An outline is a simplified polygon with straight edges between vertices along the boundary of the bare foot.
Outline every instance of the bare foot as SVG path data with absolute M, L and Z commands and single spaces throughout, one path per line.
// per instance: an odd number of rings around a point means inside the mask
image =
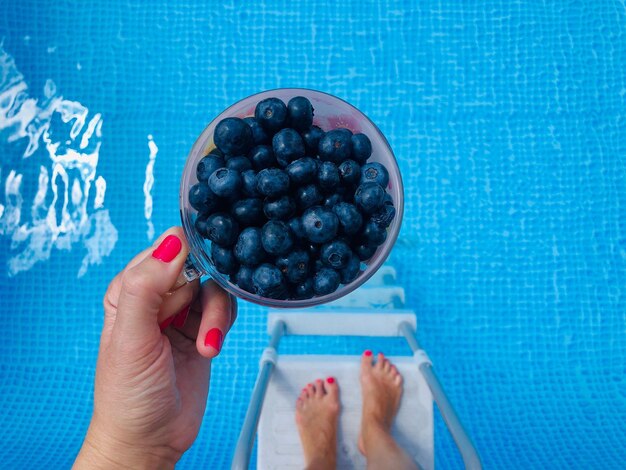
M 319 379 L 303 388 L 296 404 L 296 422 L 302 444 L 307 469 L 330 469 L 336 467 L 337 439 L 337 424 L 340 407 L 338 383 L 330 376 L 325 382 Z
M 381 431 L 389 436 L 393 421 L 398 411 L 402 394 L 402 377 L 397 370 L 382 353 L 378 354 L 376 363 L 372 364 L 373 358 L 371 351 L 367 351 L 362 355 L 360 378 L 363 400 L 361 431 L 358 442 L 359 450 L 367 457 L 368 441 L 368 435 L 375 431 Z

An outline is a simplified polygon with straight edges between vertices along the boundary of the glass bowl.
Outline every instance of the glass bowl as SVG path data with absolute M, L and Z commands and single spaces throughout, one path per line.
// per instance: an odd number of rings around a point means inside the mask
M 309 89 L 283 88 L 262 92 L 248 97 L 232 105 L 215 118 L 204 130 L 194 144 L 186 161 L 180 185 L 180 209 L 183 228 L 190 250 L 184 273 L 188 281 L 207 274 L 225 289 L 237 297 L 265 306 L 277 308 L 294 308 L 318 306 L 338 299 L 355 290 L 369 279 L 377 271 L 387 258 L 396 241 L 401 225 L 403 214 L 404 197 L 402 179 L 395 157 L 386 139 L 374 123 L 356 108 L 345 101 L 329 94 Z M 362 132 L 370 138 L 372 145 L 372 155 L 368 162 L 381 162 L 389 171 L 389 183 L 386 189 L 393 199 L 396 215 L 388 229 L 387 239 L 368 261 L 361 264 L 362 271 L 354 281 L 346 285 L 341 284 L 335 292 L 322 296 L 317 296 L 304 300 L 280 300 L 262 297 L 244 290 L 230 281 L 228 276 L 217 271 L 211 259 L 210 250 L 210 241 L 202 238 L 193 226 L 198 213 L 190 205 L 188 195 L 190 187 L 198 182 L 196 175 L 196 167 L 198 162 L 215 147 L 213 140 L 214 129 L 221 120 L 228 117 L 243 117 L 253 116 L 257 103 L 269 97 L 277 97 L 286 103 L 294 96 L 304 96 L 310 100 L 314 109 L 313 124 L 319 126 L 325 131 L 341 127 L 349 128 L 353 133 Z

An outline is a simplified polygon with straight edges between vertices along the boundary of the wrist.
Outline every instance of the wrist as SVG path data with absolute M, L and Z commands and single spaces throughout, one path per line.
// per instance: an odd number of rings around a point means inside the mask
M 130 445 L 126 442 L 113 436 L 109 433 L 105 433 L 92 423 L 90 426 L 73 468 L 77 470 L 84 468 L 95 469 L 108 469 L 112 468 L 123 469 L 174 469 L 178 457 L 172 449 L 142 447 Z

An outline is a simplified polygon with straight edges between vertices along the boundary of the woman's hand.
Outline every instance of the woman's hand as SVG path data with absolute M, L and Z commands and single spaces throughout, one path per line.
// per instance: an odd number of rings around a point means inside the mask
M 105 316 L 96 371 L 93 415 L 85 441 L 75 463 L 75 468 L 171 468 L 195 440 L 203 417 L 207 398 L 211 361 L 220 351 L 224 337 L 237 316 L 236 300 L 211 281 L 199 286 L 197 281 L 183 286 L 172 292 L 189 251 L 180 228 L 172 228 L 161 236 L 155 245 L 141 253 L 111 282 L 104 299 Z

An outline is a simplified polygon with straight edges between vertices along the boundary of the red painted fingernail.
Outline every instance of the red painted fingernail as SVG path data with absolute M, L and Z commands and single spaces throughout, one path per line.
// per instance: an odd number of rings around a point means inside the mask
M 217 328 L 213 328 L 207 332 L 204 342 L 205 346 L 211 346 L 219 352 L 221 349 L 223 341 L 223 333 Z
M 178 314 L 176 314 L 172 323 L 174 327 L 178 328 L 183 327 L 185 323 L 190 309 L 190 305 L 187 305 L 186 307 L 181 310 Z
M 367 350 L 364 352 L 365 356 L 372 356 L 372 352 L 371 350 Z
M 180 252 L 182 247 L 182 242 L 176 235 L 170 235 L 165 238 L 157 248 L 152 252 L 152 257 L 168 263 L 172 261 Z
M 332 377 L 329 377 L 326 379 L 329 384 L 333 384 L 335 381 L 336 380 Z
M 161 323 L 159 325 L 161 332 L 165 330 L 173 321 L 175 317 L 176 316 L 172 316 L 168 318 Z

